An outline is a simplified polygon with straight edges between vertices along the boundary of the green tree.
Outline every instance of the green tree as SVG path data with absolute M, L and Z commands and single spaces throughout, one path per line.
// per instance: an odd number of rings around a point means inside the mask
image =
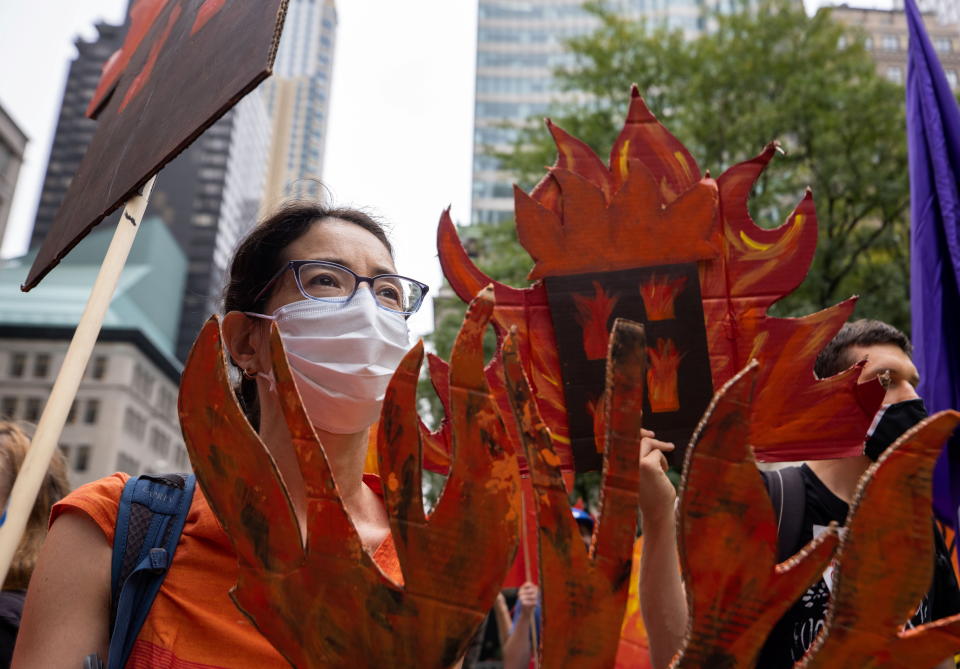
M 578 103 L 556 106 L 552 115 L 557 124 L 585 141 L 604 157 L 623 124 L 629 82 L 637 82 L 654 114 L 685 144 L 701 165 L 716 176 L 731 165 L 757 154 L 768 141 L 778 139 L 787 154 L 774 161 L 757 185 L 750 204 L 756 223 L 771 228 L 783 222 L 808 185 L 813 188 L 820 231 L 817 254 L 804 285 L 775 307 L 776 315 L 805 315 L 859 293 L 858 314 L 884 319 L 904 329 L 909 328 L 908 197 L 903 89 L 880 77 L 858 34 L 834 20 L 826 9 L 809 18 L 794 0 L 763 0 L 757 8 L 713 17 L 715 30 L 687 42 L 679 34 L 621 18 L 597 2 L 589 8 L 601 21 L 597 31 L 569 42 L 576 64 L 555 74 L 562 88 L 587 93 Z M 527 188 L 543 175 L 542 165 L 552 163 L 556 148 L 540 124 L 531 124 L 522 131 L 514 149 L 499 156 L 505 168 Z

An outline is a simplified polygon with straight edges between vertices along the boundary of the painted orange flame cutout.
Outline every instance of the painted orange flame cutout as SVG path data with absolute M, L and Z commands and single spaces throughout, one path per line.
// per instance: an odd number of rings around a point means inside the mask
M 606 167 L 587 145 L 548 123 L 558 147 L 557 163 L 529 196 L 516 192 L 518 238 L 536 262 L 530 278 L 577 273 L 600 272 L 700 258 L 700 282 L 714 390 L 720 387 L 753 357 L 760 361 L 751 436 L 758 461 L 777 461 L 842 457 L 861 452 L 863 437 L 884 393 L 878 382 L 858 385 L 859 370 L 850 370 L 830 379 L 818 380 L 811 374 L 815 357 L 853 311 L 854 298 L 804 318 L 782 319 L 767 317 L 767 308 L 796 288 L 805 277 L 816 247 L 817 221 L 810 191 L 781 228 L 760 229 L 751 219 L 746 205 L 753 185 L 776 152 L 772 143 L 757 157 L 729 168 L 716 182 L 704 178 L 688 151 L 653 117 L 634 86 L 626 122 Z M 543 283 L 537 282 L 523 290 L 496 283 L 495 327 L 501 335 L 516 324 L 521 358 L 542 415 L 562 457 L 569 462 L 569 438 L 557 350 Z M 438 251 L 445 275 L 457 294 L 466 301 L 491 281 L 466 254 L 446 211 L 438 229 Z
M 640 291 L 643 301 L 648 321 L 660 321 L 675 319 L 675 300 L 685 287 L 687 278 L 683 276 L 674 278 L 655 276 L 640 285 Z
M 656 348 L 651 347 L 647 349 L 651 366 L 646 370 L 651 410 L 655 413 L 676 411 L 680 405 L 678 387 L 678 373 L 682 355 L 677 349 L 672 339 L 658 339 Z
M 632 551 L 638 517 L 639 458 L 642 420 L 645 344 L 642 326 L 617 318 L 611 335 L 606 384 L 607 432 L 601 495 L 602 507 L 589 554 L 583 550 L 577 524 L 573 518 L 553 442 L 540 417 L 514 344 L 506 342 L 502 349 L 505 376 L 513 411 L 519 422 L 521 438 L 529 463 L 537 508 L 540 581 L 543 599 L 543 620 L 540 667 L 610 667 L 616 654 L 629 588 Z
M 453 349 L 448 385 L 450 390 L 452 470 L 434 512 L 427 518 L 421 500 L 421 445 L 416 408 L 416 386 L 423 351 L 420 343 L 407 354 L 388 387 L 379 430 L 379 469 L 384 482 L 384 498 L 403 583 L 389 579 L 367 553 L 342 502 L 325 454 L 307 417 L 287 363 L 278 329 L 272 326 L 271 350 L 278 391 L 305 489 L 307 526 L 302 534 L 291 498 L 274 460 L 241 411 L 230 385 L 218 318 L 210 319 L 197 339 L 183 374 L 180 398 L 181 423 L 194 470 L 216 516 L 234 544 L 240 566 L 239 582 L 230 595 L 268 640 L 296 667 L 361 666 L 450 666 L 463 654 L 468 641 L 491 607 L 516 550 L 519 530 L 519 476 L 514 453 L 507 449 L 504 428 L 486 385 L 482 365 L 482 334 L 493 310 L 492 291 L 483 292 L 472 304 Z
M 838 563 L 825 629 L 798 666 L 813 669 L 880 666 L 898 669 L 934 666 L 960 649 L 960 614 L 903 632 L 904 623 L 914 615 L 917 605 L 928 591 L 933 576 L 934 546 L 930 515 L 933 467 L 943 445 L 960 422 L 960 412 L 946 411 L 932 416 L 902 436 L 862 477 L 837 554 Z
M 608 295 L 599 282 L 593 281 L 594 295 L 573 294 L 573 299 L 578 311 L 578 320 L 583 330 L 584 351 L 588 360 L 598 360 L 606 357 L 609 334 L 607 325 L 614 309 L 619 299 L 616 295 Z
M 488 285 L 494 286 L 495 304 L 492 322 L 500 339 L 513 329 L 517 339 L 516 344 L 525 373 L 533 390 L 537 407 L 555 444 L 563 472 L 572 477 L 573 462 L 558 352 L 545 288 L 541 282 L 528 288 L 518 289 L 490 279 L 471 260 L 460 241 L 448 210 L 443 211 L 438 228 L 438 254 L 446 278 L 457 295 L 466 302 L 471 301 L 476 293 Z M 511 443 L 517 452 L 522 452 L 519 438 L 508 424 Z M 433 436 L 438 443 L 444 442 L 440 434 Z M 503 407 L 503 400 L 498 395 L 497 405 Z M 493 369 L 488 368 L 488 381 Z M 431 360 L 431 379 L 434 364 Z
M 834 526 L 786 563 L 776 565 L 777 523 L 769 497 L 756 466 L 749 443 L 751 404 L 759 371 L 755 361 L 730 380 L 714 397 L 687 451 L 678 511 L 680 555 L 690 612 L 686 645 L 681 658 L 673 663 L 674 668 L 735 667 L 755 667 L 756 658 L 774 624 L 825 568 L 838 542 Z

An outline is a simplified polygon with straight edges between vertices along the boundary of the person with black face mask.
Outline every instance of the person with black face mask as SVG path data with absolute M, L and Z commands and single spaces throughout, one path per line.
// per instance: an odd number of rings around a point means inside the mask
M 916 392 L 919 376 L 910 356 L 911 348 L 908 338 L 896 328 L 879 321 L 862 319 L 845 325 L 819 355 L 815 365 L 815 372 L 819 379 L 834 375 L 862 360 L 866 361 L 860 377 L 861 383 L 878 379 L 887 392 L 866 436 L 863 455 L 849 458 L 816 461 L 763 474 L 778 515 L 779 538 L 778 547 L 780 561 L 787 559 L 834 521 L 843 526 L 861 476 L 874 461 L 905 432 L 928 416 L 923 401 Z M 829 567 L 820 579 L 790 608 L 773 629 L 756 664 L 761 669 L 789 668 L 805 654 L 822 628 L 833 583 L 833 570 Z M 910 628 L 960 612 L 960 592 L 942 536 L 935 526 L 936 564 L 931 588 L 906 626 Z M 943 661 L 936 669 L 955 668 L 951 657 Z

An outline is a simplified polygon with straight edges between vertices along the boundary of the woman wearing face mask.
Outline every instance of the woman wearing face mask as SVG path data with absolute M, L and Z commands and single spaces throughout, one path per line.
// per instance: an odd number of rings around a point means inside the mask
M 305 408 L 323 445 L 342 498 L 363 543 L 388 574 L 397 568 L 386 515 L 375 482 L 363 476 L 369 428 L 377 419 L 388 381 L 408 348 L 407 317 L 419 308 L 428 289 L 423 283 L 396 274 L 391 247 L 381 227 L 363 212 L 294 202 L 259 224 L 240 245 L 234 257 L 225 294 L 223 328 L 225 343 L 241 376 L 237 397 L 273 457 L 288 487 L 301 527 L 306 527 L 304 486 L 275 390 L 269 357 L 270 321 L 278 325 Z M 49 533 L 29 591 L 13 667 L 81 667 L 85 657 L 94 652 L 106 659 L 110 633 L 110 566 L 118 500 L 127 475 L 116 474 L 78 489 L 54 508 Z M 234 605 L 227 594 L 237 580 L 236 555 L 198 487 L 172 564 L 129 657 L 127 667 L 258 667 L 289 666 Z

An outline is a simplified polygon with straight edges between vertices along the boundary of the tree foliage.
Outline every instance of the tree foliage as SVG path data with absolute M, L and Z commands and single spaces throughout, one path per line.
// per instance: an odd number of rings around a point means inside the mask
M 756 187 L 749 207 L 758 225 L 772 228 L 782 223 L 810 185 L 817 207 L 820 234 L 817 254 L 804 285 L 775 307 L 776 315 L 805 315 L 859 293 L 858 315 L 883 319 L 905 330 L 909 328 L 908 191 L 903 89 L 879 76 L 859 34 L 834 20 L 827 9 L 809 18 L 795 0 L 762 0 L 755 9 L 744 6 L 739 13 L 713 16 L 714 30 L 688 41 L 680 34 L 622 18 L 595 2 L 589 6 L 601 24 L 595 32 L 568 42 L 576 64 L 555 74 L 560 87 L 585 93 L 578 102 L 554 107 L 553 120 L 605 156 L 622 126 L 631 81 L 637 83 L 653 113 L 686 145 L 698 162 L 715 176 L 736 163 L 758 154 L 767 142 L 779 139 L 786 153 L 772 163 Z M 556 150 L 547 132 L 537 123 L 523 129 L 514 149 L 499 156 L 505 169 L 527 188 L 543 175 L 543 165 L 553 163 Z

